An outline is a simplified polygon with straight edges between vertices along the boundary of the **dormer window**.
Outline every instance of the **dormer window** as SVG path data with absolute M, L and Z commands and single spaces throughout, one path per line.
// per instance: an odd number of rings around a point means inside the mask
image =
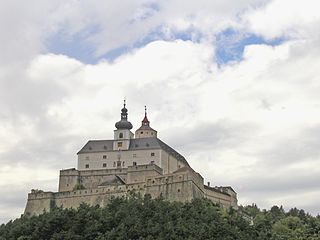
M 119 138 L 123 138 L 123 133 L 119 133 Z
M 90 150 L 92 150 L 92 147 L 90 146 L 87 148 Z

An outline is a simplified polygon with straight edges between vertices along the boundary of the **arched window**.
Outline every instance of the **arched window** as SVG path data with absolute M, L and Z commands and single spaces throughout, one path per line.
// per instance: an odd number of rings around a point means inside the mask
M 123 138 L 123 133 L 119 133 L 119 138 Z

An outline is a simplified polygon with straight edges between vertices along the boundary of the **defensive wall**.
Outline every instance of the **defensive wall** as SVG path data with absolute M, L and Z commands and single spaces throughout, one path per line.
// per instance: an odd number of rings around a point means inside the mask
M 25 213 L 27 215 L 38 215 L 55 207 L 72 208 L 78 208 L 82 202 L 92 206 L 98 205 L 103 206 L 107 205 L 111 198 L 125 196 L 132 191 L 142 195 L 149 194 L 154 198 L 161 196 L 166 200 L 183 202 L 190 201 L 195 198 L 207 198 L 226 207 L 236 207 L 236 192 L 227 188 L 223 191 L 220 189 L 212 188 L 203 185 L 203 177 L 188 167 L 182 168 L 171 174 L 162 174 L 162 169 L 154 164 L 131 166 L 124 169 L 83 170 L 69 169 L 60 171 L 59 192 L 44 192 L 40 190 L 33 190 L 29 193 Z M 111 182 L 107 185 L 105 181 L 109 181 L 114 176 L 120 176 L 120 180 L 116 183 Z M 85 187 L 85 189 L 73 190 L 75 186 L 80 183 Z M 228 194 L 227 190 L 231 191 Z M 229 194 L 234 193 L 235 195 Z
M 71 190 L 55 192 L 45 192 L 38 190 L 33 190 L 29 193 L 26 207 L 25 214 L 30 215 L 36 215 L 40 214 L 44 211 L 49 211 L 56 206 L 61 206 L 65 208 L 77 208 L 82 203 L 86 203 L 93 206 L 96 205 L 104 206 L 110 201 L 111 197 L 118 197 L 125 196 L 128 192 L 133 191 L 142 195 L 149 194 L 154 198 L 161 196 L 170 201 L 178 201 L 183 202 L 192 200 L 194 198 L 199 198 L 204 196 L 203 186 L 198 178 L 202 177 L 196 173 L 187 170 L 165 175 L 161 175 L 162 169 L 155 165 L 142 165 L 140 166 L 132 166 L 131 168 L 119 170 L 106 170 L 78 171 L 74 169 L 70 169 L 62 171 L 62 179 L 66 184 L 77 183 L 75 179 L 86 176 L 91 177 L 93 173 L 96 179 L 101 179 L 105 178 L 116 173 L 127 173 L 127 179 L 131 180 L 124 184 L 100 186 L 93 188 L 77 190 Z M 97 182 L 101 182 L 101 180 L 93 181 L 95 186 Z M 61 182 L 60 189 L 64 186 Z M 65 177 L 69 177 L 69 180 L 67 181 Z

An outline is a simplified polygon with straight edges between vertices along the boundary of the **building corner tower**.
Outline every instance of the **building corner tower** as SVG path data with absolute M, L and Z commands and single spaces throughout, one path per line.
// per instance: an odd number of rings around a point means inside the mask
M 148 138 L 152 137 L 157 138 L 157 131 L 151 128 L 150 126 L 150 122 L 147 117 L 147 109 L 145 105 L 145 115 L 142 121 L 142 123 L 141 127 L 136 130 L 135 133 L 135 138 Z
M 132 124 L 128 120 L 128 111 L 126 107 L 126 102 L 124 99 L 124 105 L 121 111 L 121 120 L 115 123 L 116 130 L 114 130 L 114 137 L 113 150 L 128 150 L 130 146 L 130 139 L 133 139 L 134 135 L 130 130 L 133 128 Z

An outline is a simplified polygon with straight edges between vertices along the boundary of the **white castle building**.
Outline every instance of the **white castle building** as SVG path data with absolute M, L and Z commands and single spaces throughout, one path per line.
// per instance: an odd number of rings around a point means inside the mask
M 161 196 L 170 201 L 189 201 L 195 198 L 207 198 L 224 207 L 230 207 L 237 208 L 237 193 L 230 187 L 212 187 L 204 184 L 203 177 L 192 169 L 184 157 L 157 137 L 157 131 L 151 128 L 146 109 L 141 127 L 136 130 L 134 135 L 130 130 L 134 127 L 128 120 L 128 112 L 125 101 L 121 113 L 121 120 L 115 124 L 114 139 L 110 140 L 89 140 L 78 153 L 78 164 L 77 169 L 73 168 L 60 171 L 58 192 L 45 192 L 41 190 L 32 190 L 28 197 L 25 214 L 30 215 L 41 214 L 44 210 L 49 211 L 56 206 L 61 206 L 65 208 L 76 208 L 82 203 L 105 206 L 112 196 L 125 196 L 128 192 L 135 191 L 143 195 L 148 193 L 154 198 Z

